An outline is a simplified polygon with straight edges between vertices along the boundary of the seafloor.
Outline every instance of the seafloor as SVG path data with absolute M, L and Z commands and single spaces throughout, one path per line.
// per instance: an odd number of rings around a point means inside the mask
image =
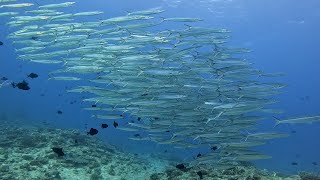
M 213 167 L 189 167 L 183 170 L 177 169 L 174 163 L 152 157 L 148 158 L 142 158 L 134 154 L 125 153 L 115 147 L 106 144 L 95 136 L 88 136 L 86 133 L 75 130 L 56 129 L 49 126 L 35 127 L 15 126 L 10 123 L 0 120 L 0 180 L 30 180 L 34 179 L 41 180 L 122 180 L 195 180 L 199 179 L 210 180 L 273 180 L 281 179 L 292 180 L 300 179 L 307 180 L 320 180 L 320 176 L 304 173 L 298 175 L 286 176 L 264 170 L 260 170 L 250 165 L 223 169 L 216 169 Z M 60 156 L 51 149 L 55 147 L 63 147 L 64 155 Z

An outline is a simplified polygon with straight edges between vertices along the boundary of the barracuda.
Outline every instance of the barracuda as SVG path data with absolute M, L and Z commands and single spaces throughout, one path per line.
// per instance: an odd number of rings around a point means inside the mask
M 18 4 L 14 4 L 0 5 L 0 8 L 21 8 L 33 6 L 35 4 L 29 3 L 22 3 Z
M 75 2 L 66 2 L 62 3 L 56 4 L 51 4 L 40 6 L 39 5 L 39 9 L 45 9 L 58 8 L 62 8 L 69 7 L 75 4 Z

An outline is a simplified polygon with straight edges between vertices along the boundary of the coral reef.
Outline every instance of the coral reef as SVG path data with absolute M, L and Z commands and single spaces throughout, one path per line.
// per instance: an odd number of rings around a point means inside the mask
M 5 128 L 0 133 L 0 169 L 1 175 L 0 179 L 8 179 L 12 180 L 19 179 L 39 179 L 44 180 L 48 179 L 88 180 L 92 179 L 96 180 L 103 179 L 129 179 L 126 177 L 134 177 L 134 179 L 143 179 L 150 176 L 155 171 L 149 169 L 148 164 L 140 161 L 133 155 L 121 153 L 115 147 L 106 145 L 99 139 L 74 130 L 51 129 L 39 128 L 28 129 L 18 128 Z M 51 149 L 55 147 L 63 148 L 64 155 L 60 156 Z
M 236 167 L 222 168 L 210 167 L 202 165 L 191 167 L 187 164 L 173 165 L 172 162 L 165 163 L 154 157 L 150 157 L 146 160 L 136 155 L 122 152 L 115 147 L 106 144 L 97 137 L 89 136 L 84 133 L 74 130 L 59 129 L 39 127 L 31 128 L 15 128 L 1 127 L 0 138 L 0 170 L 1 174 L 0 179 L 19 180 L 30 179 L 53 180 L 148 180 L 194 180 L 198 179 L 211 180 L 236 180 L 240 179 L 253 180 L 318 180 L 319 177 L 304 172 L 299 175 L 287 177 L 282 176 L 262 170 L 257 169 L 249 163 Z
M 313 174 L 306 172 L 300 172 L 299 175 L 300 176 L 302 180 L 320 180 L 320 176 L 318 175 Z
M 241 179 L 246 180 L 298 180 L 302 179 L 298 176 L 287 176 L 289 177 L 280 176 L 274 173 L 270 173 L 266 171 L 260 170 L 252 166 L 241 166 L 224 169 L 217 168 L 205 166 L 196 166 L 188 169 L 187 171 L 182 171 L 176 168 L 176 169 L 173 168 L 161 173 L 156 173 L 150 176 L 150 180 L 193 180 L 201 179 L 206 180 L 237 180 Z

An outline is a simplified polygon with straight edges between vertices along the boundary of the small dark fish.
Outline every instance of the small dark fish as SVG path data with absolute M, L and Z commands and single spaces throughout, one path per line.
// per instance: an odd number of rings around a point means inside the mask
M 296 162 L 293 162 L 290 164 L 295 166 L 299 164 Z
M 75 141 L 76 145 L 78 142 L 78 140 L 76 138 Z
M 312 162 L 313 165 L 317 166 L 319 164 L 316 162 Z
M 63 113 L 60 109 L 59 111 L 58 109 L 57 114 L 62 114 Z
M 138 117 L 137 120 L 140 121 L 141 119 L 141 117 Z
M 116 129 L 119 125 L 118 123 L 114 121 L 113 125 Z
M 65 155 L 62 149 L 63 148 L 52 148 L 53 152 L 55 152 L 60 158 L 60 156 L 64 156 Z
M 2 77 L 1 80 L 4 81 L 8 80 L 8 78 L 4 77 Z
M 32 73 L 31 72 L 28 76 L 28 77 L 33 79 L 38 77 L 38 74 Z
M 168 132 L 170 132 L 170 130 L 165 131 Z
M 16 87 L 19 89 L 24 90 L 29 90 L 30 88 L 27 82 L 23 80 L 22 82 L 16 83 L 12 82 L 11 84 L 13 88 L 17 88 Z
M 101 128 L 107 128 L 109 126 L 106 124 L 101 124 Z
M 197 174 L 200 178 L 201 179 L 203 179 L 203 173 L 200 171 L 198 171 Z
M 164 152 L 167 153 L 169 151 L 165 150 Z
M 140 134 L 134 134 L 134 137 L 141 137 Z
M 176 164 L 176 168 L 181 170 L 185 170 L 186 168 L 184 164 L 178 164 L 177 166 Z
M 216 146 L 212 146 L 211 149 L 212 150 L 214 151 L 218 149 L 218 147 Z
M 305 96 L 305 98 L 308 102 L 310 99 L 310 97 L 309 96 Z
M 296 133 L 296 131 L 294 130 L 292 130 L 291 133 Z
M 98 106 L 94 104 L 90 107 L 96 107 Z
M 203 156 L 201 154 L 201 153 L 198 153 L 197 157 Z
M 93 136 L 94 135 L 98 134 L 98 130 L 93 128 L 92 127 L 88 133 L 87 131 L 88 136 L 89 134 Z
M 149 93 L 145 93 L 140 96 L 147 96 L 148 94 Z
M 33 40 L 37 40 L 39 38 L 34 36 L 30 38 Z
M 1 40 L 0 42 L 0 46 L 2 46 L 4 44 Z

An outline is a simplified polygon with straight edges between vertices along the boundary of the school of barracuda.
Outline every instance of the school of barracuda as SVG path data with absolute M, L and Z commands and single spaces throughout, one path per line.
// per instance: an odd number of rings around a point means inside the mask
M 160 144 L 170 144 L 178 148 L 209 148 L 216 145 L 217 150 L 201 156 L 194 161 L 199 164 L 206 163 L 222 165 L 235 165 L 240 161 L 247 161 L 272 158 L 270 156 L 251 150 L 251 147 L 262 145 L 269 139 L 286 137 L 289 135 L 275 132 L 261 132 L 253 133 L 256 124 L 263 119 L 261 114 L 268 113 L 282 113 L 276 109 L 267 109 L 268 105 L 278 102 L 272 99 L 285 84 L 264 82 L 259 77 L 268 77 L 281 76 L 281 73 L 268 74 L 253 68 L 251 63 L 241 57 L 242 53 L 249 53 L 250 49 L 240 48 L 230 48 L 225 45 L 230 34 L 229 30 L 198 27 L 191 26 L 192 22 L 203 21 L 198 18 L 160 18 L 156 16 L 164 11 L 161 7 L 128 13 L 123 16 L 103 19 L 103 12 L 99 11 L 68 13 L 62 11 L 76 5 L 76 2 L 65 2 L 54 4 L 38 5 L 30 3 L 19 3 L 14 0 L 0 0 L 0 18 L 8 18 L 7 26 L 13 31 L 8 36 L 12 41 L 20 60 L 46 64 L 61 64 L 61 68 L 49 74 L 50 79 L 68 81 L 88 82 L 93 85 L 79 86 L 67 92 L 88 93 L 94 95 L 82 101 L 99 104 L 99 106 L 84 109 L 92 111 L 94 119 L 100 119 L 108 121 L 125 121 L 125 117 L 134 118 L 141 117 L 141 122 L 128 122 L 126 126 L 117 128 L 126 131 L 144 131 L 147 136 L 128 138 L 134 140 L 147 140 L 156 142 Z M 312 116 L 278 121 L 276 125 L 287 123 L 302 123 L 319 121 L 320 116 Z M 162 25 L 168 23 L 189 24 L 180 29 L 159 30 Z M 77 17 L 100 16 L 98 21 L 84 21 L 78 22 Z M 95 75 L 94 79 L 90 74 Z

